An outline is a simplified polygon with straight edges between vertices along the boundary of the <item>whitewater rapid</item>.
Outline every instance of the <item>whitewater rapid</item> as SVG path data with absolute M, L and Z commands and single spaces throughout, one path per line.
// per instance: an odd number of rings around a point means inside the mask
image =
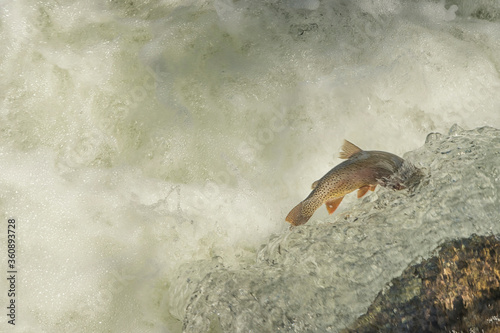
M 219 266 L 230 272 L 259 262 L 262 245 L 291 234 L 284 219 L 289 210 L 308 194 L 311 183 L 341 161 L 336 156 L 344 138 L 366 150 L 385 150 L 401 156 L 422 146 L 430 132 L 446 133 L 454 123 L 468 130 L 488 125 L 500 129 L 500 5 L 492 1 L 358 1 L 283 0 L 261 1 L 201 0 L 179 1 L 159 0 L 129 1 L 0 1 L 0 205 L 4 221 L 0 247 L 7 249 L 7 220 L 16 219 L 18 282 L 16 330 L 27 332 L 99 332 L 103 331 L 180 332 L 194 313 L 186 311 L 191 296 L 206 273 Z M 361 302 L 345 293 L 345 303 L 355 304 L 342 323 L 350 321 L 377 292 L 382 280 L 368 288 Z M 354 210 L 361 201 L 347 196 L 335 215 Z M 323 225 L 329 215 L 320 208 L 307 225 Z M 0 318 L 0 331 L 11 329 L 4 314 Z M 5 296 L 8 281 L 1 278 L 0 293 Z M 6 262 L 6 249 L 0 257 Z

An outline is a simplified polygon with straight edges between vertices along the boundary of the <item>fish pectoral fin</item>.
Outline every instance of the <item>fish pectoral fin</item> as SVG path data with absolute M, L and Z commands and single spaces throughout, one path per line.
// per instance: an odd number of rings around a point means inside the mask
M 362 151 L 363 150 L 352 143 L 346 140 L 344 140 L 344 142 L 341 148 L 341 153 L 340 151 L 339 157 L 343 159 L 348 159 L 354 155 Z
M 369 185 L 365 185 L 367 186 L 363 186 L 359 188 L 357 194 L 357 198 L 360 198 L 364 196 L 368 191 L 369 189 L 370 191 L 371 186 Z
M 337 198 L 326 201 L 326 207 L 328 211 L 329 214 L 331 214 L 337 209 L 344 197 L 339 197 L 341 198 Z

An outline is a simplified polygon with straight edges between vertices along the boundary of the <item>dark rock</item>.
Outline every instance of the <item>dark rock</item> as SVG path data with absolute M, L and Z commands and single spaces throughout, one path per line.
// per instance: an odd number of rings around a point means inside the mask
M 486 237 L 474 235 L 469 238 L 449 241 L 442 245 L 438 255 L 406 269 L 400 277 L 393 279 L 389 290 L 380 292 L 366 314 L 362 316 L 349 328 L 343 332 L 500 332 L 500 241 L 493 236 Z

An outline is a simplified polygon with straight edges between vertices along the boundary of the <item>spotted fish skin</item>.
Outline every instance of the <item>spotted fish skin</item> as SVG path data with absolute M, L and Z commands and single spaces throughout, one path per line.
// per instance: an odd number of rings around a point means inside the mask
M 327 209 L 330 214 L 334 212 L 342 200 L 345 195 L 353 191 L 358 190 L 358 198 L 362 197 L 369 190 L 374 190 L 377 185 L 384 185 L 384 180 L 390 177 L 400 168 L 404 161 L 403 159 L 391 153 L 380 151 L 364 151 L 345 139 L 340 157 L 347 160 L 336 166 L 312 185 L 313 190 L 308 197 L 291 210 L 286 219 L 291 225 L 296 226 L 304 224 L 308 221 L 315 211 L 324 203 L 326 203 Z

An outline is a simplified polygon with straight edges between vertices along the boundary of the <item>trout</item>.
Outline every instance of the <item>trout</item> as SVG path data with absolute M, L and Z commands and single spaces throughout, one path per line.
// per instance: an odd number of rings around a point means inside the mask
M 374 191 L 377 185 L 389 186 L 395 189 L 402 189 L 406 187 L 398 182 L 394 183 L 390 181 L 391 177 L 400 169 L 404 162 L 402 158 L 390 153 L 381 151 L 364 151 L 355 145 L 345 139 L 340 154 L 340 158 L 347 160 L 336 166 L 321 178 L 312 184 L 312 191 L 306 199 L 301 202 L 290 211 L 286 218 L 287 222 L 294 226 L 305 224 L 319 207 L 324 203 L 330 215 L 336 210 L 346 194 L 358 190 L 357 197 L 360 198 L 364 196 L 368 190 Z

